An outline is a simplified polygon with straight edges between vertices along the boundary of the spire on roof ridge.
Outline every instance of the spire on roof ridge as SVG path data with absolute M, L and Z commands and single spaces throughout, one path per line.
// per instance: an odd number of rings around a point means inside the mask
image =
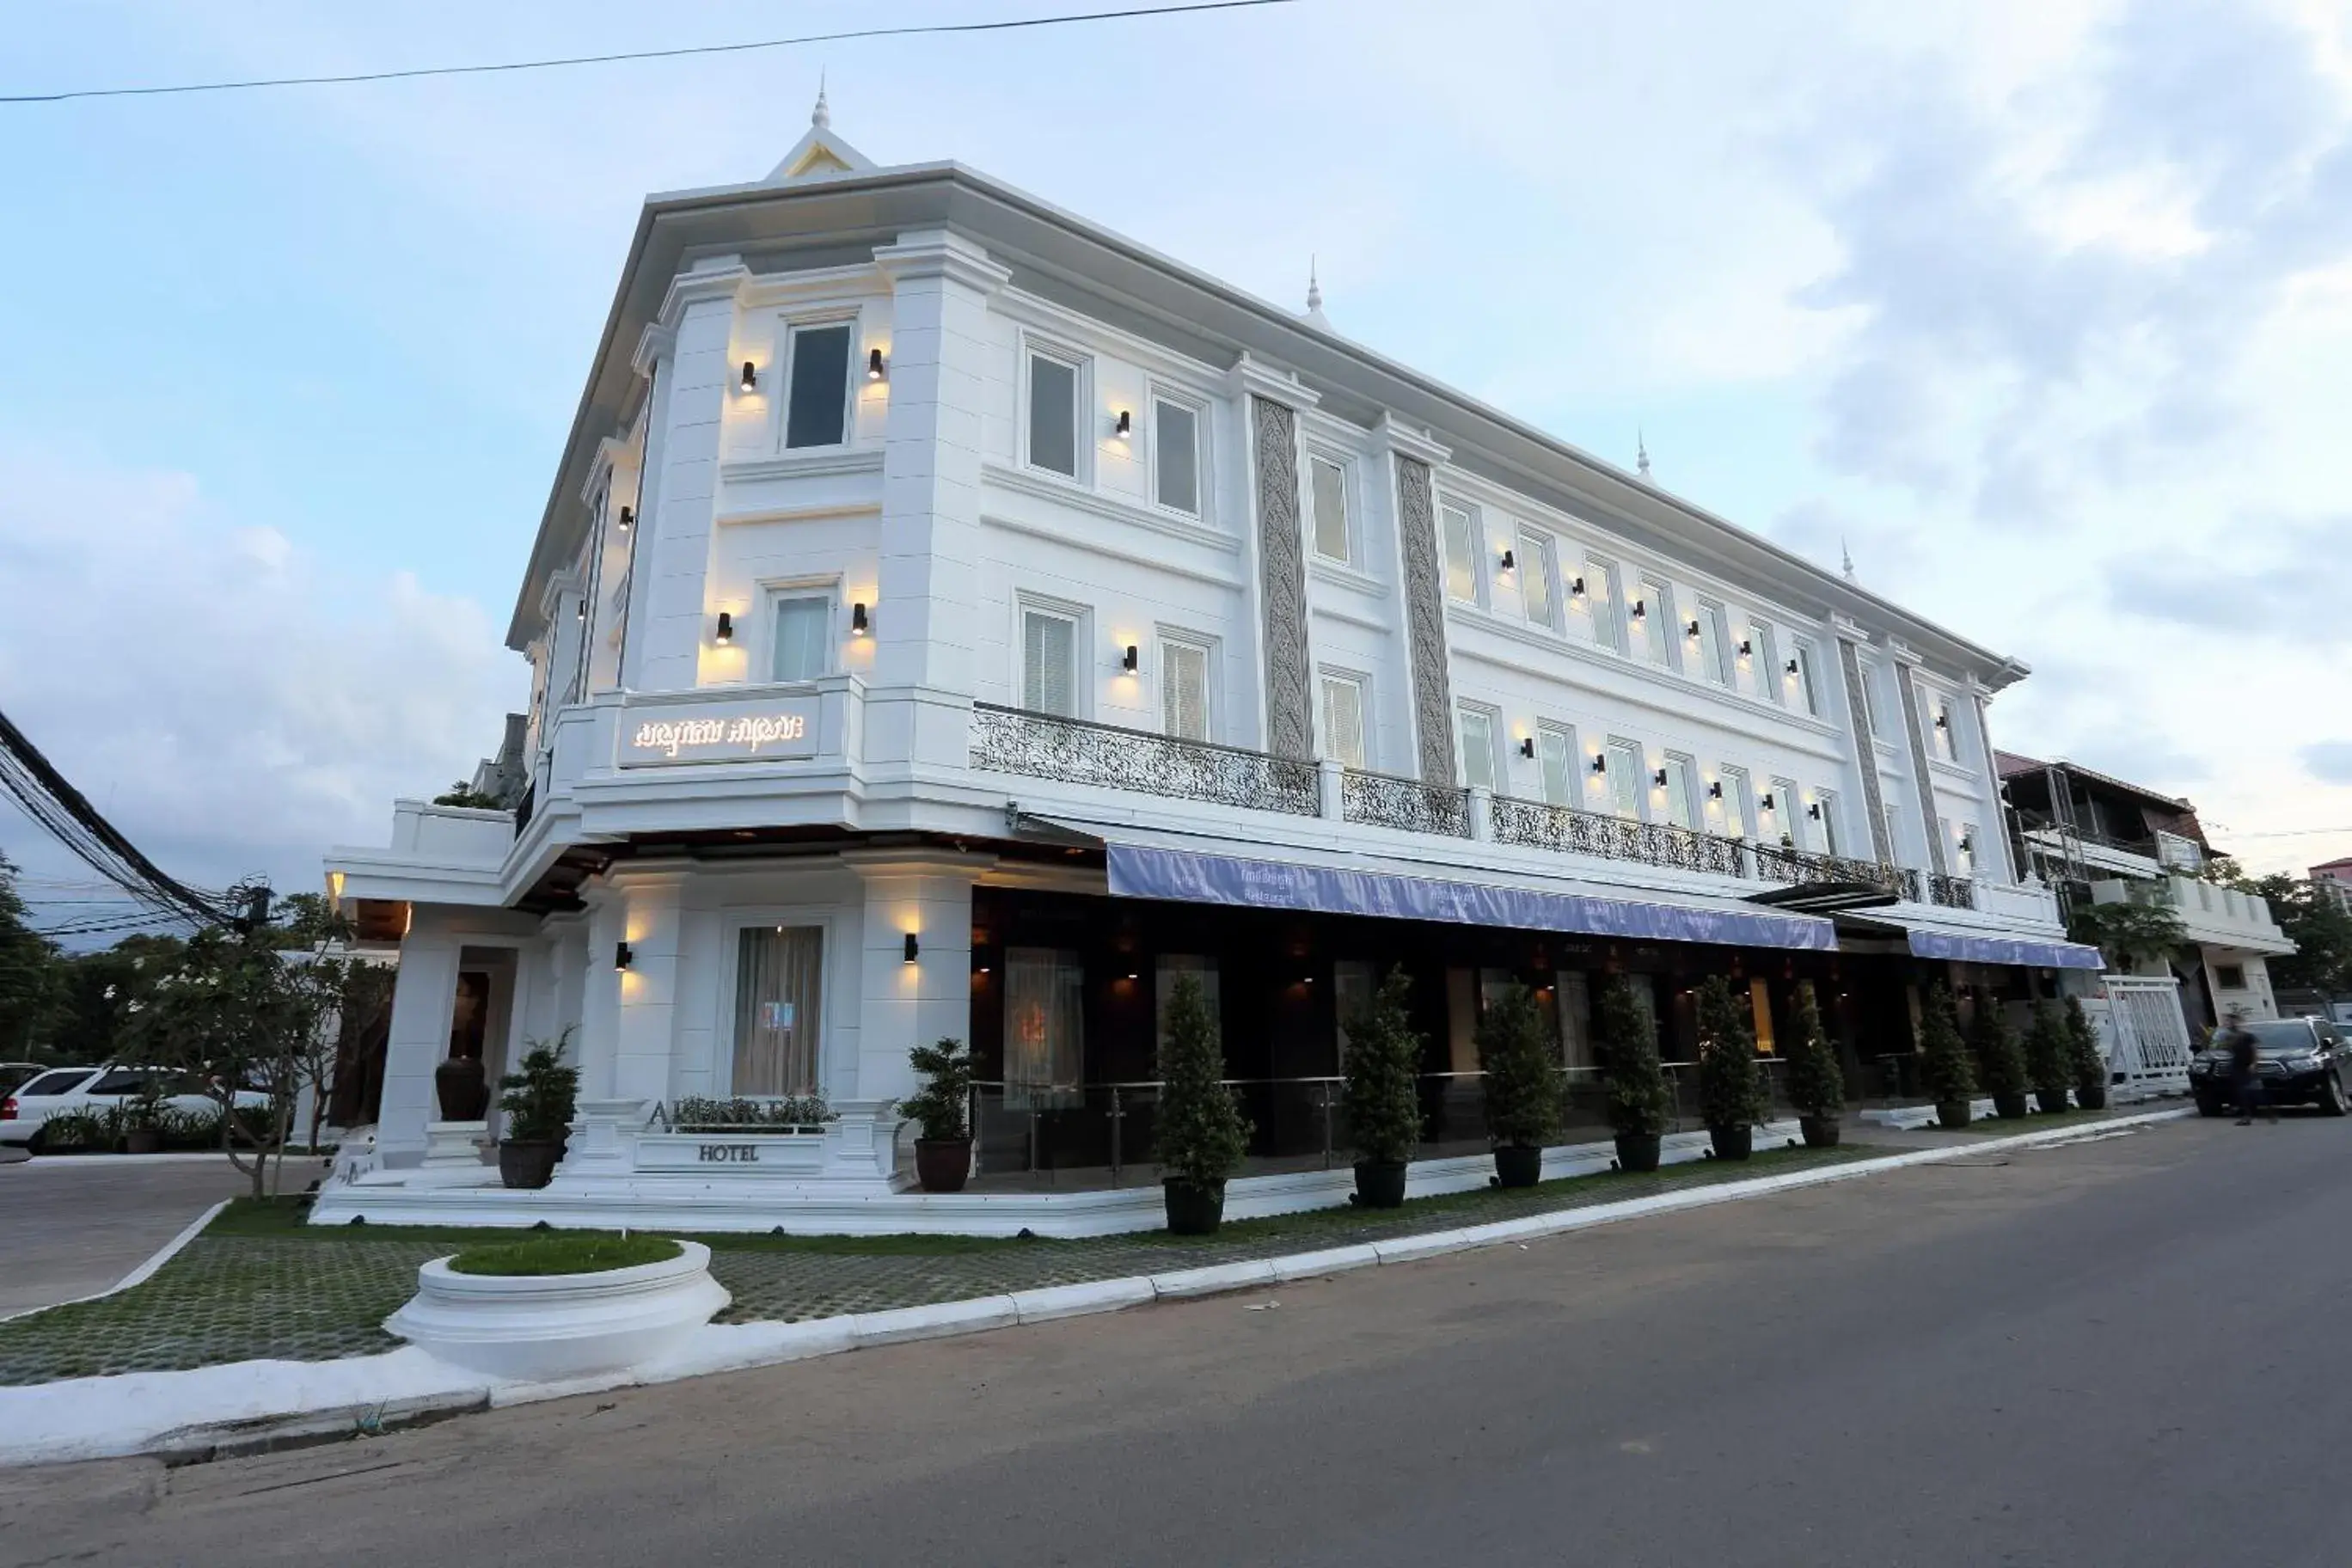
M 826 73 L 821 67 L 820 88 L 811 116 L 811 126 L 820 131 L 829 129 L 830 120 L 826 91 Z
M 1309 284 L 1307 294 L 1306 308 L 1302 314 L 1307 321 L 1328 329 L 1330 324 L 1323 310 L 1323 300 L 1320 289 L 1317 258 L 1310 253 Z
M 1846 580 L 1851 583 L 1857 582 L 1855 568 L 1845 537 L 1841 534 L 1841 547 L 1843 572 Z
M 1651 460 L 1646 449 L 1645 437 L 1640 426 L 1637 426 L 1637 471 L 1645 479 L 1651 478 L 1652 468 Z

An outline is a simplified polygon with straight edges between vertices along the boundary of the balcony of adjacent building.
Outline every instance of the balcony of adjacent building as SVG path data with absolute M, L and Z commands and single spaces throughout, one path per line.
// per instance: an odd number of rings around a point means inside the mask
M 2265 899 L 2199 879 L 2171 874 L 2150 878 L 2102 879 L 2090 883 L 2094 903 L 2141 902 L 2167 907 L 2180 918 L 2188 942 L 2268 956 L 2293 953 L 2296 948 L 2274 921 Z

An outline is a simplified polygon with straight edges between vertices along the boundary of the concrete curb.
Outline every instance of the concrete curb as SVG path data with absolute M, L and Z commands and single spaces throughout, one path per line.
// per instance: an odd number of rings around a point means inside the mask
M 488 1405 L 498 1407 L 777 1364 L 859 1349 L 986 1331 L 1301 1280 L 1517 1242 L 1998 1152 L 2059 1144 L 2193 1116 L 2189 1107 L 2051 1129 L 1402 1237 L 1280 1257 L 812 1321 L 707 1326 L 683 1350 L 659 1363 L 605 1376 L 555 1383 L 491 1383 L 408 1350 L 327 1363 L 242 1363 L 175 1373 L 130 1374 L 0 1388 L 0 1465 L 54 1462 L 154 1452 L 183 1456 L 177 1462 L 371 1431 L 350 1418 L 354 1386 L 383 1381 L 378 1412 L 399 1406 L 409 1422 Z M 326 1372 L 307 1404 L 299 1391 L 279 1410 L 203 1410 L 204 1390 L 230 1384 L 249 1394 L 263 1371 Z M 70 1408 L 77 1412 L 76 1433 L 63 1441 L 10 1441 L 8 1434 L 42 1432 L 44 1415 Z

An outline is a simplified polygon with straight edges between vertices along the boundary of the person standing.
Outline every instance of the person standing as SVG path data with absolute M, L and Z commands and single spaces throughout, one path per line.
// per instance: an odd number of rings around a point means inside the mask
M 2263 1090 L 2257 1068 L 2259 1055 L 2254 1036 L 2242 1026 L 2242 1015 L 2234 1009 L 2226 1017 L 2227 1031 L 2222 1039 L 2230 1053 L 2233 1096 L 2240 1111 L 2238 1125 L 2251 1126 L 2258 1095 L 2263 1099 L 2262 1109 L 2267 1121 L 2275 1125 L 2278 1119 Z

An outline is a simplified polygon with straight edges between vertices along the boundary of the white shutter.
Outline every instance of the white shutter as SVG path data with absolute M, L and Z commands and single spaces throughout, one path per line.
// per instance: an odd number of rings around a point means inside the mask
M 1161 646 L 1161 672 L 1163 693 L 1163 729 L 1168 735 L 1189 740 L 1209 740 L 1207 650 L 1196 645 L 1171 641 Z
M 1340 677 L 1325 677 L 1322 681 L 1324 713 L 1324 738 L 1327 754 L 1346 766 L 1361 770 L 1365 765 L 1361 685 L 1359 681 Z
M 1550 804 L 1562 806 L 1579 805 L 1576 789 L 1575 742 L 1572 732 L 1546 728 L 1539 734 L 1539 752 L 1544 795 Z
M 1316 552 L 1327 558 L 1342 563 L 1351 560 L 1344 470 L 1338 464 L 1320 458 L 1310 458 L 1310 496 Z
M 1024 612 L 1024 706 L 1034 711 L 1075 717 L 1072 664 L 1074 625 L 1069 619 L 1050 613 L 1033 610 Z

